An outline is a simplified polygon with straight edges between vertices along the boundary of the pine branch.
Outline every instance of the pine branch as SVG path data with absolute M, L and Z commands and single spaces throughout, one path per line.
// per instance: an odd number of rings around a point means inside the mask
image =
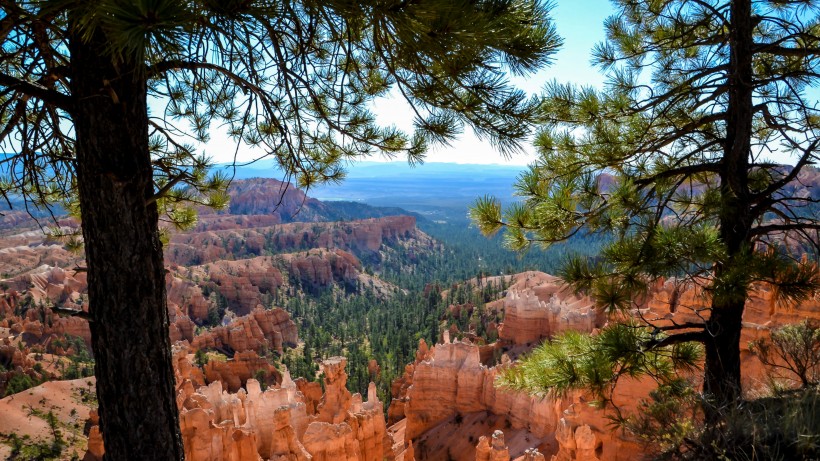
M 655 326 L 654 329 L 661 331 L 669 331 L 687 329 L 696 329 L 694 328 L 705 329 L 705 324 L 701 322 L 692 322 L 676 323 L 672 320 L 673 324 L 672 325 L 660 326 Z M 653 321 L 668 320 L 666 319 L 658 319 Z M 651 322 L 649 322 L 651 326 Z
M 813 163 L 816 156 L 815 150 L 820 143 L 820 139 L 815 139 L 809 146 L 805 148 L 803 154 L 799 160 L 789 173 L 779 180 L 774 182 L 764 190 L 753 195 L 751 202 L 758 204 L 752 208 L 751 213 L 752 217 L 757 217 L 768 209 L 773 203 L 773 194 L 790 182 L 796 178 L 805 166 Z
M 239 85 L 244 89 L 255 90 L 254 92 L 262 92 L 262 90 L 249 82 L 248 80 L 221 66 L 212 63 L 178 60 L 168 60 L 160 62 L 148 67 L 147 74 L 150 77 L 154 77 L 164 72 L 180 69 L 189 70 L 210 70 L 215 71 L 227 77 L 235 83 Z
M 793 48 L 776 45 L 756 43 L 753 48 L 755 53 L 765 53 L 779 56 L 798 57 L 807 57 L 814 58 L 820 55 L 820 48 L 813 47 L 799 48 Z
M 698 331 L 679 333 L 667 336 L 660 339 L 653 339 L 642 344 L 643 350 L 652 350 L 676 344 L 691 342 L 705 342 L 707 338 L 706 329 L 702 329 Z
M 720 171 L 720 165 L 711 163 L 702 163 L 665 170 L 654 175 L 635 180 L 634 179 L 634 184 L 641 187 L 658 182 L 659 180 L 676 177 L 681 175 L 690 176 L 695 174 L 709 172 L 716 173 Z
M 813 222 L 786 224 L 770 224 L 754 228 L 750 233 L 753 236 L 764 235 L 775 232 L 784 232 L 804 230 L 820 230 L 820 223 L 813 221 Z
M 73 111 L 73 98 L 57 91 L 49 89 L 44 86 L 16 78 L 6 74 L 0 73 L 0 86 L 4 86 L 10 90 L 18 92 L 26 96 L 36 98 L 70 113 Z
M 150 197 L 146 201 L 146 206 L 156 202 L 159 199 L 163 197 L 175 186 L 182 180 L 191 178 L 189 174 L 184 172 L 175 176 L 170 180 L 156 193 Z

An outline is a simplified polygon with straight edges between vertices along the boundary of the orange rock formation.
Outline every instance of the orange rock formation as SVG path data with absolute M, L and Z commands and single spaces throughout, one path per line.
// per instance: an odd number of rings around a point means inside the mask
M 187 461 L 223 459 L 238 460 L 312 460 L 380 461 L 386 458 L 392 442 L 385 443 L 387 435 L 382 404 L 376 395 L 375 386 L 371 384 L 366 402 L 357 394 L 351 395 L 345 387 L 347 377 L 344 371 L 345 358 L 332 358 L 322 364 L 325 383 L 325 393 L 316 407 L 308 405 L 308 400 L 285 371 L 281 385 L 269 388 L 263 392 L 255 379 L 248 380 L 246 387 L 233 394 L 224 392 L 220 380 L 194 391 L 187 381 L 180 382 L 181 427 Z
M 480 436 L 478 444 L 476 448 L 476 452 L 475 461 L 509 461 L 510 459 L 509 449 L 504 442 L 504 432 L 497 430 L 493 432 L 491 439 L 489 439 L 485 436 Z
M 606 320 L 600 311 L 595 309 L 592 299 L 575 295 L 572 290 L 562 285 L 560 278 L 537 272 L 525 272 L 515 276 L 514 282 L 507 291 L 507 297 L 489 304 L 487 308 L 495 308 L 505 311 L 504 323 L 499 327 L 499 338 L 512 344 L 520 345 L 532 343 L 566 330 L 589 331 L 602 327 Z
M 247 258 L 258 256 L 266 249 L 280 253 L 301 250 L 307 248 L 328 248 L 359 252 L 377 252 L 384 242 L 395 242 L 408 236 L 427 237 L 416 229 L 414 216 L 390 216 L 346 222 L 297 222 L 266 227 L 246 228 L 212 231 L 179 233 L 172 236 L 171 241 L 166 248 L 165 254 L 167 263 L 183 265 L 199 265 L 229 259 Z
M 390 421 L 405 432 L 405 447 L 414 447 L 418 459 L 507 459 L 500 439 L 494 441 L 478 438 L 500 427 L 514 436 L 505 443 L 511 459 L 550 459 L 554 461 L 604 461 L 641 459 L 644 450 L 636 441 L 612 430 L 604 412 L 590 407 L 587 396 L 578 392 L 561 399 L 535 397 L 495 386 L 496 369 L 482 365 L 480 347 L 469 342 L 451 342 L 446 332 L 444 342 L 431 348 L 421 342 L 415 363 L 408 365 L 403 376 L 393 383 Z M 502 308 L 506 314 L 501 330 L 501 339 L 513 353 L 518 353 L 539 340 L 569 329 L 591 332 L 605 325 L 606 319 L 598 313 L 590 299 L 577 297 L 562 288 L 559 279 L 540 273 L 531 272 L 517 275 L 506 296 L 492 308 Z M 766 336 L 771 328 L 800 321 L 806 318 L 820 320 L 820 294 L 791 310 L 777 307 L 770 289 L 759 285 L 752 294 L 744 315 L 744 329 L 741 344 L 746 388 L 754 388 L 762 370 L 760 363 L 748 350 L 748 341 Z M 673 280 L 657 284 L 650 297 L 638 306 L 647 318 L 686 320 L 693 310 L 709 305 L 707 300 L 697 286 L 677 286 Z M 633 410 L 653 386 L 652 382 L 624 380 L 618 387 L 614 398 L 625 411 Z M 465 445 L 463 439 L 479 439 L 479 444 Z
M 191 343 L 191 347 L 195 350 L 206 349 L 237 351 L 260 351 L 265 347 L 281 352 L 283 351 L 283 345 L 295 346 L 298 340 L 296 326 L 287 312 L 280 308 L 276 308 L 269 310 L 258 308 L 246 315 L 236 318 L 228 325 L 210 329 L 195 337 Z

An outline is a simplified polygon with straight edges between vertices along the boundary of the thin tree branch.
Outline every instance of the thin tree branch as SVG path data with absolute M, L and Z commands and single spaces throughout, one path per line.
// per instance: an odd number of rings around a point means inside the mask
M 808 223 L 780 224 L 772 224 L 756 227 L 749 233 L 754 236 L 767 234 L 773 232 L 783 232 L 803 230 L 809 229 L 820 230 L 820 223 L 814 222 Z
M 73 108 L 73 98 L 57 91 L 49 89 L 40 85 L 13 77 L 6 74 L 0 73 L 0 86 L 6 87 L 30 97 L 36 98 L 55 106 L 67 112 L 71 113 Z
M 705 342 L 707 338 L 706 331 L 704 330 L 698 330 L 700 331 L 687 332 L 675 334 L 659 339 L 654 339 L 646 342 L 642 345 L 645 350 L 651 350 L 671 345 L 689 342 Z

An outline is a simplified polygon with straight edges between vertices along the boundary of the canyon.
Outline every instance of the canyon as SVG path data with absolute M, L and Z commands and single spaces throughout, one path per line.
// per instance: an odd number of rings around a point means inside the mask
M 470 319 L 467 329 L 443 328 L 434 342 L 419 338 L 414 358 L 390 384 L 390 395 L 380 395 L 374 382 L 359 394 L 348 389 L 349 360 L 340 356 L 317 358 L 319 380 L 293 377 L 281 360 L 285 353 L 305 353 L 307 331 L 300 331 L 300 319 L 283 304 L 327 292 L 339 296 L 367 289 L 378 303 L 401 294 L 404 288 L 379 276 L 379 268 L 400 256 L 412 267 L 412 258 L 444 251 L 441 244 L 417 228 L 416 216 L 356 216 L 288 188 L 278 207 L 271 206 L 270 196 L 285 186 L 274 180 L 235 181 L 230 208 L 219 212 L 200 210 L 200 221 L 189 231 L 171 233 L 166 249 L 166 279 L 181 431 L 188 461 L 305 460 L 610 461 L 642 459 L 647 450 L 638 439 L 611 429 L 607 411 L 593 408 L 591 396 L 578 390 L 561 396 L 528 394 L 496 385 L 498 374 L 540 343 L 568 330 L 596 334 L 609 320 L 591 298 L 571 292 L 560 278 L 536 271 L 475 279 L 461 284 L 474 292 L 489 284 L 504 286 L 485 303 L 454 303 L 448 306 L 438 326 L 448 317 Z M 86 279 L 82 259 L 66 242 L 25 225 L 27 219 L 15 218 L 16 224 L 0 231 L 0 358 L 2 391 L 18 376 L 39 384 L 0 400 L 2 442 L 15 433 L 46 442 L 51 435 L 43 416 L 51 412 L 72 442 L 66 456 L 75 451 L 89 461 L 102 459 L 104 451 L 93 399 L 94 378 L 64 379 L 91 337 L 87 321 Z M 758 285 L 744 314 L 742 362 L 747 389 L 759 388 L 765 369 L 748 348 L 749 341 L 765 338 L 773 328 L 807 319 L 820 321 L 820 294 L 790 309 L 777 304 L 771 288 Z M 661 279 L 636 306 L 636 312 L 662 322 L 687 322 L 709 300 L 696 285 Z M 625 380 L 612 397 L 625 411 L 634 411 L 654 385 L 646 380 Z M 378 377 L 382 365 L 374 361 L 368 364 L 370 378 Z M 67 218 L 58 224 L 68 233 L 79 225 Z M 0 455 L 9 456 L 9 445 L 0 443 Z M 477 334 L 478 324 L 489 333 Z
M 258 359 L 257 350 L 298 343 L 297 330 L 285 311 L 257 309 L 234 320 L 228 326 L 214 328 L 194 337 L 192 342 L 182 338 L 175 347 L 178 399 L 187 460 L 323 460 L 337 458 L 348 460 L 541 460 L 622 460 L 639 458 L 645 448 L 636 440 L 610 430 L 606 413 L 589 405 L 589 397 L 579 391 L 560 398 L 536 396 L 495 386 L 498 367 L 511 366 L 513 359 L 543 339 L 569 329 L 593 332 L 606 322 L 589 298 L 575 296 L 555 277 L 534 271 L 511 276 L 505 295 L 485 307 L 506 312 L 497 343 L 483 346 L 466 340 L 452 340 L 445 330 L 442 342 L 429 346 L 421 340 L 415 362 L 407 365 L 403 376 L 393 384 L 393 397 L 387 416 L 372 384 L 366 398 L 346 390 L 345 358 L 335 357 L 321 363 L 324 388 L 303 379 L 291 380 L 289 373 Z M 746 314 L 743 345 L 763 335 L 772 327 L 805 318 L 820 320 L 820 299 L 816 298 L 793 309 L 778 309 L 769 290 L 756 290 Z M 703 303 L 703 297 L 695 287 L 680 287 L 671 281 L 659 284 L 643 307 L 649 312 L 664 313 Z M 627 382 L 621 384 L 615 397 L 628 409 L 648 394 L 649 382 Z M 209 362 L 201 369 L 195 365 L 195 350 L 229 348 L 237 351 L 229 362 Z M 744 347 L 744 370 L 750 386 L 763 369 L 748 349 Z M 90 426 L 87 460 L 99 459 L 103 449 L 98 430 Z M 489 367 L 487 347 L 504 351 L 499 364 Z M 263 369 L 268 384 L 265 389 L 255 377 Z M 13 359 L 20 367 L 26 359 L 19 354 Z M 9 294 L 2 305 L 12 307 Z

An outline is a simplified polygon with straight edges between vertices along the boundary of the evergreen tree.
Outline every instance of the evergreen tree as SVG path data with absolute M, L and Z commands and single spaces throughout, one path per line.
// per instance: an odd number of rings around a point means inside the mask
M 0 73 L 0 143 L 5 154 L 0 160 L 0 193 L 10 204 L 9 195 L 22 195 L 31 204 L 42 206 L 76 194 L 81 218 L 89 285 L 89 311 L 101 425 L 107 459 L 183 459 L 183 449 L 179 433 L 169 341 L 164 269 L 158 222 L 161 216 L 180 225 L 191 225 L 196 217 L 188 201 L 216 206 L 225 204 L 224 177 L 206 177 L 207 160 L 186 140 L 207 141 L 211 122 L 226 128 L 230 137 L 273 159 L 301 186 L 342 179 L 344 162 L 371 154 L 406 155 L 410 161 L 420 161 L 429 143 L 448 143 L 466 124 L 505 151 L 512 150 L 531 125 L 537 104 L 509 85 L 505 73 L 525 74 L 542 66 L 559 42 L 547 18 L 547 7 L 539 1 L 389 1 L 137 0 L 0 1 L 0 35 L 3 39 Z M 415 108 L 415 134 L 379 126 L 368 109 L 370 103 L 393 88 Z
M 649 351 L 689 342 L 702 342 L 705 352 L 703 391 L 719 405 L 735 402 L 741 395 L 740 348 L 741 319 L 753 283 L 768 282 L 774 286 L 780 302 L 799 302 L 820 285 L 816 266 L 792 256 L 782 243 L 800 240 L 817 249 L 816 229 L 820 229 L 816 194 L 793 194 L 794 186 L 818 158 L 817 96 L 808 89 L 817 83 L 820 60 L 820 26 L 817 2 L 757 0 L 617 0 L 618 13 L 605 21 L 607 40 L 594 48 L 593 60 L 608 77 L 604 90 L 554 83 L 548 84 L 543 105 L 545 122 L 535 141 L 541 156 L 519 180 L 516 190 L 526 200 L 503 211 L 497 199 L 478 199 L 471 213 L 487 235 L 506 227 L 505 240 L 511 248 L 523 249 L 533 243 L 549 244 L 583 232 L 611 234 L 614 238 L 598 258 L 570 258 L 560 274 L 577 289 L 592 294 L 601 306 L 611 312 L 623 312 L 659 278 L 675 277 L 678 282 L 701 284 L 710 304 L 706 311 L 688 312 L 696 321 L 677 323 L 662 319 L 642 319 L 650 334 L 632 334 L 641 351 Z M 615 341 L 609 357 L 633 353 L 636 345 Z M 786 167 L 769 159 L 772 153 L 789 154 L 796 165 Z M 621 375 L 614 369 L 604 376 L 611 381 Z M 584 380 L 563 376 L 578 387 Z

